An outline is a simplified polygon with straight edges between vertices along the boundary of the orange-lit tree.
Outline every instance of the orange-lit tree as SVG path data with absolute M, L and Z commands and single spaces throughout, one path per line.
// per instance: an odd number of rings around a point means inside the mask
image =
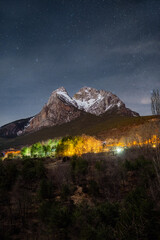
M 56 150 L 56 155 L 59 156 L 68 156 L 79 155 L 79 156 L 85 153 L 89 153 L 92 152 L 97 153 L 102 151 L 103 145 L 102 147 L 102 142 L 93 137 L 84 135 L 80 136 L 77 136 L 73 137 L 69 136 L 69 137 L 62 138 L 59 143 Z

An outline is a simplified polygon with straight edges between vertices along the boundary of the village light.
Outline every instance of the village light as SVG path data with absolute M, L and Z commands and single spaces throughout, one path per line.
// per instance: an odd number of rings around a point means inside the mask
M 117 146 L 116 151 L 118 154 L 122 152 L 123 152 L 123 148 L 118 147 Z

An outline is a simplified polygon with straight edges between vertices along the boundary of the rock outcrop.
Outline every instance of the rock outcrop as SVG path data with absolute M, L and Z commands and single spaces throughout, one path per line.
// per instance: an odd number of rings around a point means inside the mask
M 139 114 L 127 108 L 126 107 L 125 105 L 117 96 L 110 92 L 102 90 L 98 90 L 93 88 L 87 87 L 83 87 L 85 88 L 81 88 L 74 96 L 73 99 L 77 104 L 78 108 L 85 111 L 98 116 L 106 112 L 116 108 L 117 109 L 117 113 L 119 114 L 131 116 L 139 116 Z
M 66 90 L 62 87 L 52 92 L 47 104 L 44 106 L 40 113 L 35 116 L 30 122 L 29 126 L 25 129 L 25 132 L 28 132 L 37 130 L 43 127 L 53 126 L 58 125 L 60 125 L 64 123 L 69 122 L 80 116 L 81 112 L 77 107 L 76 103 L 70 98 Z

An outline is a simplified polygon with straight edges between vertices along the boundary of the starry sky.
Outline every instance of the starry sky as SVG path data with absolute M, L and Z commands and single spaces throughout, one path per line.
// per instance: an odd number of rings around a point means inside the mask
M 88 86 L 113 92 L 125 102 L 126 106 L 138 112 L 142 115 L 147 115 L 151 114 L 150 105 L 150 95 L 153 88 L 160 88 L 160 0 L 13 0 L 0 0 L 0 114 L 0 126 L 11 121 L 32 116 L 39 112 L 48 99 L 52 91 L 59 87 L 64 86 L 71 96 L 83 86 Z

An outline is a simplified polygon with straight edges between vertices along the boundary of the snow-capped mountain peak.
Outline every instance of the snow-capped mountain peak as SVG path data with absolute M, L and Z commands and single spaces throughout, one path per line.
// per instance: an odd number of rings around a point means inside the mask
M 110 92 L 102 90 L 98 90 L 93 88 L 87 87 L 83 87 L 85 88 L 82 88 L 75 94 L 73 98 L 77 104 L 79 108 L 80 109 L 93 114 L 98 115 L 105 113 L 107 111 L 112 108 L 116 106 L 119 108 L 122 106 L 125 106 L 125 104 L 115 95 Z
M 84 87 L 79 90 L 73 97 L 70 97 L 68 93 L 64 87 L 61 87 L 54 91 L 53 91 L 48 101 L 47 106 L 54 104 L 56 98 L 58 98 L 64 102 L 65 103 L 73 106 L 79 109 L 92 114 L 96 115 L 100 115 L 113 108 L 116 107 L 118 108 L 125 107 L 125 104 L 115 95 L 108 91 L 102 90 L 98 90 L 94 88 L 88 87 Z
M 47 105 L 48 105 L 52 104 L 55 98 L 56 97 L 57 97 L 68 104 L 70 104 L 76 107 L 77 107 L 77 105 L 75 101 L 70 97 L 68 93 L 64 87 L 61 87 L 57 89 L 58 90 L 53 91 L 48 101 Z
M 79 117 L 83 114 L 83 111 L 98 116 L 105 113 L 108 113 L 108 115 L 116 114 L 126 116 L 135 116 L 133 117 L 139 116 L 139 114 L 127 108 L 123 102 L 115 95 L 110 92 L 103 90 L 98 90 L 93 88 L 87 87 L 82 88 L 72 97 L 69 96 L 65 88 L 61 87 L 54 91 L 52 93 L 48 101 L 44 106 L 40 112 L 31 118 L 21 120 L 11 123 L 0 128 L 0 136 L 7 136 L 20 135 L 24 133 L 28 133 L 34 131 L 36 131 L 44 127 L 54 126 L 69 122 Z

